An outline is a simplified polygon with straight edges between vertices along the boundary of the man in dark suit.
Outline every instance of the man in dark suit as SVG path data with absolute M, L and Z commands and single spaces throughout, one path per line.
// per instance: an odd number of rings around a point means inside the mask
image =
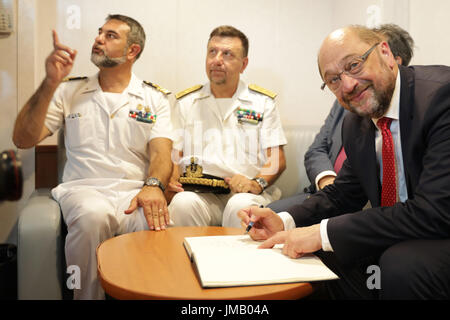
M 294 205 L 302 203 L 307 197 L 328 185 L 333 183 L 346 157 L 345 151 L 343 147 L 341 131 L 343 120 L 348 111 L 341 106 L 336 99 L 329 113 L 319 132 L 305 154 L 304 159 L 305 168 L 311 185 L 302 193 L 270 203 L 267 207 L 276 212 L 281 212 Z M 384 24 L 373 30 L 386 39 L 393 54 L 398 64 L 408 66 L 413 55 L 414 41 L 407 31 L 394 24 Z
M 283 253 L 293 258 L 314 252 L 319 255 L 328 266 L 340 276 L 340 280 L 326 283 L 333 297 L 400 299 L 450 299 L 450 68 L 445 66 L 419 66 L 407 68 L 397 65 L 387 43 L 373 31 L 361 26 L 350 26 L 333 32 L 324 41 L 318 55 L 319 70 L 325 85 L 334 93 L 340 104 L 351 112 L 344 120 L 342 129 L 344 146 L 347 157 L 334 183 L 313 195 L 302 204 L 289 208 L 283 216 L 266 209 L 252 207 L 238 212 L 243 224 L 255 223 L 249 234 L 255 239 L 267 239 L 260 248 L 268 248 L 277 243 L 284 243 Z M 371 267 L 380 268 L 381 285 L 373 287 L 369 285 Z M 373 208 L 360 211 L 369 199 Z

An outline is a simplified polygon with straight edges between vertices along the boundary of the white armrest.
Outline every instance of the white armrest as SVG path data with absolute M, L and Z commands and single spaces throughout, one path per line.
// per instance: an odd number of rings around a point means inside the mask
M 38 189 L 31 196 L 28 203 L 21 212 L 18 224 L 18 299 L 62 299 L 62 255 L 64 251 L 61 247 L 61 214 L 59 205 L 56 201 L 52 199 L 49 189 Z

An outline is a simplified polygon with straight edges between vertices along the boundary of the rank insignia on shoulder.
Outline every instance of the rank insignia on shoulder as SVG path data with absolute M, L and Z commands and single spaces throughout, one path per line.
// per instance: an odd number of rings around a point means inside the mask
M 179 99 L 189 94 L 197 91 L 204 87 L 202 86 L 204 85 L 196 85 L 192 87 L 184 90 L 176 94 L 176 99 Z
M 277 94 L 270 91 L 254 84 L 251 84 L 247 87 L 251 90 L 265 95 L 273 99 L 277 96 Z
M 68 77 L 63 79 L 62 82 L 74 81 L 79 80 L 84 80 L 88 78 L 89 77 L 85 76 L 83 77 Z
M 172 93 L 168 90 L 163 88 L 156 84 L 152 83 L 148 81 L 143 81 L 145 84 L 150 86 L 161 92 L 165 95 L 168 95 Z
M 260 113 L 253 110 L 241 108 L 240 108 L 236 111 L 238 122 L 241 123 L 248 123 L 257 125 L 257 124 L 263 120 L 263 113 Z

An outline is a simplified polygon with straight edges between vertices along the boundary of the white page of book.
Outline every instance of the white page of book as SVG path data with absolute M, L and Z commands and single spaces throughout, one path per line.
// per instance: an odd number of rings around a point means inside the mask
M 196 264 L 203 287 L 213 287 L 247 285 L 295 282 L 300 282 L 337 279 L 336 275 L 322 263 L 320 259 L 313 255 L 309 255 L 296 259 L 292 259 L 282 254 L 282 245 L 277 245 L 272 249 L 260 249 L 256 248 L 262 243 L 253 240 L 247 235 L 239 235 L 235 236 L 223 236 L 193 237 L 185 238 L 185 245 L 188 252 L 193 252 L 193 260 Z

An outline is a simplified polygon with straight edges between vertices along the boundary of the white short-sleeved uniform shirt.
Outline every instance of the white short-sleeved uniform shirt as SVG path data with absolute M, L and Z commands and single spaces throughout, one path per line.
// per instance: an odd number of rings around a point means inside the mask
M 174 148 L 183 152 L 183 157 L 180 164 L 183 170 L 190 162 L 191 157 L 194 156 L 203 168 L 203 173 L 221 177 L 227 177 L 239 174 L 251 179 L 260 173 L 262 167 L 266 162 L 265 149 L 285 145 L 286 140 L 274 98 L 250 88 L 241 80 L 232 98 L 222 103 L 211 94 L 209 83 L 198 87 L 190 93 L 183 95 L 177 99 L 173 114 L 176 138 L 174 144 Z
M 45 125 L 52 133 L 64 126 L 67 161 L 64 169 L 63 182 L 67 182 L 80 179 L 114 178 L 116 179 L 145 180 L 149 162 L 149 155 L 148 144 L 151 139 L 159 137 L 172 139 L 172 128 L 170 116 L 170 107 L 168 99 L 158 86 L 143 82 L 133 74 L 128 85 L 113 108 L 108 108 L 101 88 L 99 84 L 97 75 L 91 77 L 68 81 L 61 83 L 54 95 L 48 110 Z

